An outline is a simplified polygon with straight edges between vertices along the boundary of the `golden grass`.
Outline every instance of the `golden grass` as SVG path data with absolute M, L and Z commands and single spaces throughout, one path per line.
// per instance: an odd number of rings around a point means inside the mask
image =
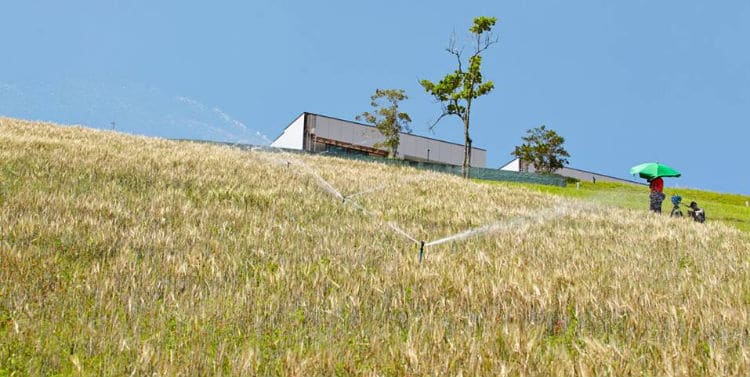
M 457 375 L 750 375 L 750 241 L 745 234 L 721 224 L 699 224 L 553 196 L 509 185 L 483 185 L 446 175 L 341 159 L 263 152 L 128 136 L 107 132 L 0 118 L 0 375 Z M 427 248 L 423 264 L 417 264 L 417 245 L 388 226 L 389 222 L 419 241 L 431 241 L 492 223 L 491 232 Z M 316 173 L 347 198 L 344 203 L 325 189 Z

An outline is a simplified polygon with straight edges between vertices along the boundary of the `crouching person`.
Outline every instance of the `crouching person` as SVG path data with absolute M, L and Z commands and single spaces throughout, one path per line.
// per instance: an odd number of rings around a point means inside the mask
M 688 215 L 693 218 L 693 220 L 697 222 L 704 223 L 705 221 L 705 214 L 704 210 L 698 207 L 696 202 L 692 201 L 689 206 Z

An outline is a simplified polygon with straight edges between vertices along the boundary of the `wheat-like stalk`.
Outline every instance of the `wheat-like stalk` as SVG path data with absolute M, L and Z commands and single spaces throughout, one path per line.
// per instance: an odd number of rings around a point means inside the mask
M 573 200 L 566 200 L 508 185 L 485 185 L 442 174 L 328 157 L 267 152 L 129 136 L 109 132 L 0 118 L 0 375 L 362 375 L 749 375 L 750 242 L 746 234 L 719 224 L 700 224 Z M 427 246 L 422 264 L 417 261 L 419 245 L 393 230 L 391 224 Z

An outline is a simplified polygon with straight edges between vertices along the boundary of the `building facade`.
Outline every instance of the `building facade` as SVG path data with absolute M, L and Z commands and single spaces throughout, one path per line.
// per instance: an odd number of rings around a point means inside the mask
M 383 157 L 387 156 L 387 151 L 383 148 L 375 148 L 375 144 L 384 140 L 383 136 L 375 127 L 355 122 L 305 112 L 292 121 L 272 143 L 272 147 L 319 152 L 341 149 L 348 151 Z M 463 165 L 464 145 L 415 135 L 401 133 L 396 157 L 407 160 L 447 164 L 452 165 Z M 472 148 L 471 166 L 483 168 L 486 164 L 486 150 L 479 148 Z

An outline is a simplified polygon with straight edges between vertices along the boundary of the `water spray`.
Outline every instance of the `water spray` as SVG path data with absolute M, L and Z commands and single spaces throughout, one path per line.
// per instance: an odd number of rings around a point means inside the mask
M 309 166 L 303 162 L 298 162 L 297 165 L 308 174 L 314 177 L 319 186 L 334 197 L 341 200 L 342 205 L 350 204 L 352 206 L 360 210 L 364 213 L 380 221 L 380 216 L 364 207 L 351 198 L 355 195 L 352 195 L 345 196 Z M 392 222 L 385 222 L 387 226 L 391 228 L 395 232 L 415 243 L 420 244 L 420 241 L 410 235 L 405 231 Z M 285 163 L 290 166 L 289 160 L 273 159 L 279 162 Z M 274 148 L 283 153 L 282 149 Z M 356 195 L 363 194 L 365 193 L 357 193 Z
M 419 244 L 421 242 L 411 236 L 392 222 L 388 222 L 387 225 L 396 232 L 407 238 L 415 243 Z
M 397 185 L 390 183 L 392 184 L 384 184 L 362 191 L 347 195 L 348 198 L 352 198 L 358 196 L 365 195 L 379 191 L 387 189 Z M 398 183 L 399 186 L 414 182 L 420 182 L 428 178 L 424 175 L 420 175 L 413 178 L 404 180 Z
M 453 242 L 480 235 L 482 234 L 495 232 L 501 230 L 510 229 L 514 226 L 528 226 L 535 223 L 540 224 L 562 217 L 570 211 L 566 206 L 557 206 L 553 211 L 549 211 L 549 208 L 543 208 L 526 216 L 517 216 L 507 220 L 499 221 L 475 228 L 470 229 L 442 238 L 425 243 L 424 246 L 434 246 L 444 243 Z
M 427 242 L 423 240 L 420 241 L 392 222 L 383 221 L 380 215 L 365 208 L 354 199 L 355 196 L 364 195 L 391 187 L 391 184 L 386 184 L 345 196 L 330 183 L 321 176 L 311 167 L 304 162 L 294 162 L 307 174 L 312 175 L 316 180 L 319 186 L 337 199 L 341 200 L 342 205 L 348 204 L 377 220 L 382 221 L 396 233 L 419 245 L 418 262 L 420 266 L 424 258 L 425 247 L 434 246 L 444 243 L 453 242 L 483 234 L 511 228 L 515 226 L 528 226 L 534 223 L 543 223 L 563 216 L 570 211 L 567 205 L 555 207 L 551 212 L 549 208 L 543 208 L 534 213 L 524 216 L 517 216 L 507 220 L 498 221 L 475 228 L 470 229 L 442 238 Z M 289 167 L 291 163 L 287 160 L 278 159 Z M 413 181 L 421 181 L 425 177 L 418 177 Z M 270 147 L 283 153 L 285 152 L 278 148 Z M 413 180 L 398 182 L 404 184 Z

